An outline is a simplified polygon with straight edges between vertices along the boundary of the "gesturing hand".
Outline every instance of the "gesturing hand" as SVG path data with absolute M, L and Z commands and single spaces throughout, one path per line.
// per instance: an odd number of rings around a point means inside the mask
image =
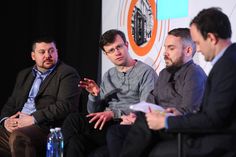
M 85 88 L 88 92 L 94 96 L 97 96 L 99 94 L 100 90 L 100 89 L 96 83 L 94 82 L 96 81 L 86 78 L 84 78 L 84 81 L 80 81 L 79 84 L 80 87 Z
M 102 130 L 103 126 L 104 126 L 105 122 L 109 121 L 113 118 L 114 114 L 112 111 L 105 111 L 103 112 L 91 113 L 86 116 L 88 117 L 92 117 L 89 122 L 89 123 L 96 122 L 94 126 L 94 127 L 96 130 L 99 126 L 99 130 Z

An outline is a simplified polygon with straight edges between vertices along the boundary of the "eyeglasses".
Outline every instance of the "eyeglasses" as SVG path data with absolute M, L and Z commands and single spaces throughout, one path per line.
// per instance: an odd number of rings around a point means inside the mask
M 123 43 L 118 45 L 114 48 L 109 49 L 111 50 L 106 51 L 106 54 L 115 54 L 113 53 L 117 50 L 118 51 L 124 48 L 125 44 L 126 43 Z

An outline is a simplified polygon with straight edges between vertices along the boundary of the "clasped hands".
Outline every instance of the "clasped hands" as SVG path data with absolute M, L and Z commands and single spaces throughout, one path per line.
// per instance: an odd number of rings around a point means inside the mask
M 26 114 L 21 112 L 17 112 L 17 113 L 8 118 L 4 121 L 4 127 L 5 127 L 7 131 L 12 132 L 17 129 L 20 128 L 34 124 L 34 120 L 33 116 L 29 115 Z

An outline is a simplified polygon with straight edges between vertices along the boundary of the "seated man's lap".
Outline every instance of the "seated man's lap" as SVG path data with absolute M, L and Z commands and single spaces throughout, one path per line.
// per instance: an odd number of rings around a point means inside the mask
M 3 157 L 7 157 L 10 156 L 8 157 L 12 156 L 10 155 L 10 151 L 9 142 L 8 144 L 10 133 L 8 132 L 7 131 L 3 126 L 0 126 L 0 153 Z
M 165 140 L 161 141 L 155 143 L 157 144 L 153 146 L 149 154 L 149 157 L 172 157 L 177 156 L 178 153 L 177 138 L 174 138 L 172 139 Z

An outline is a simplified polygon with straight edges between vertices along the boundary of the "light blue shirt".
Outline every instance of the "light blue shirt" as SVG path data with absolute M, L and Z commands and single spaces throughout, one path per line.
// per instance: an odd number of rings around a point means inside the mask
M 221 50 L 221 52 L 217 54 L 211 62 L 211 63 L 213 67 L 215 63 L 222 57 L 225 52 L 225 51 L 228 47 L 229 46 L 225 47 L 225 48 Z
M 55 66 L 43 73 L 37 70 L 36 67 L 33 67 L 32 72 L 35 77 L 35 79 L 32 85 L 31 89 L 29 93 L 28 98 L 21 112 L 25 113 L 26 114 L 30 115 L 34 112 L 36 111 L 35 102 L 36 101 L 34 101 L 38 91 L 37 89 L 37 92 L 36 93 L 34 89 L 36 88 L 39 89 L 40 86 L 44 79 L 52 72 L 55 67 Z M 37 79 L 41 79 L 41 82 L 38 82 Z M 36 87 L 37 86 L 39 87 Z

